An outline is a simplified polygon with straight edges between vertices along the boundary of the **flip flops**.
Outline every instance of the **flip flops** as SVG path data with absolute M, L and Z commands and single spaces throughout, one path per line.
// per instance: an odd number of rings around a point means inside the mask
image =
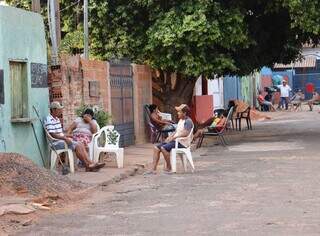
M 96 172 L 100 170 L 101 168 L 105 166 L 105 163 L 97 163 L 91 166 L 86 167 L 86 172 Z

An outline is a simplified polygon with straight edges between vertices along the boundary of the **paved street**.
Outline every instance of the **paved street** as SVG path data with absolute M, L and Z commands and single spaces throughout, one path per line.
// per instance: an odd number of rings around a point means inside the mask
M 240 134 L 232 134 L 227 137 L 230 144 L 228 148 L 224 148 L 210 140 L 201 151 L 194 155 L 196 169 L 195 173 L 181 173 L 174 175 L 160 174 L 156 176 L 147 176 L 139 175 L 107 187 L 98 192 L 77 207 L 62 213 L 56 213 L 42 219 L 38 223 L 27 228 L 19 235 L 320 235 L 320 165 L 319 146 L 320 130 L 319 124 L 320 116 L 317 112 L 304 112 L 290 113 L 285 112 L 273 114 L 274 119 L 256 124 L 253 131 L 244 131 Z

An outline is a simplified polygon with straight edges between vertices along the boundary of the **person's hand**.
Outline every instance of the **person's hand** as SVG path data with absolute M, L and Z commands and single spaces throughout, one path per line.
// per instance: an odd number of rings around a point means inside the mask
M 168 143 L 174 140 L 173 137 L 170 136 L 166 138 L 165 142 Z
M 92 119 L 91 115 L 87 114 L 85 114 L 83 115 L 83 119 L 86 123 L 90 123 L 92 120 Z
M 66 136 L 65 141 L 67 144 L 72 144 L 72 139 L 67 137 Z

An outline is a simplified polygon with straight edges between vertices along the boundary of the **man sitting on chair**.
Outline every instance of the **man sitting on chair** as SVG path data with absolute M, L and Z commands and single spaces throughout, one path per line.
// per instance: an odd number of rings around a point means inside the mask
M 82 161 L 85 165 L 86 171 L 91 172 L 97 171 L 105 165 L 105 163 L 98 163 L 94 164 L 88 157 L 88 154 L 85 147 L 82 143 L 74 141 L 70 136 L 64 135 L 61 123 L 59 117 L 61 113 L 63 106 L 58 102 L 52 102 L 50 106 L 50 115 L 46 118 L 45 123 L 45 127 L 52 137 L 59 140 L 53 142 L 53 146 L 56 150 L 65 149 L 65 141 L 71 150 L 75 151 L 78 159 Z
M 182 140 L 180 140 L 178 144 L 178 148 L 184 148 L 190 146 L 192 140 L 192 136 L 191 138 L 187 138 L 189 135 L 193 127 L 193 123 L 192 120 L 187 116 L 190 111 L 189 107 L 185 104 L 181 104 L 179 107 L 175 107 L 176 111 L 177 110 L 179 121 L 175 132 L 168 137 L 165 141 L 165 142 L 158 145 L 154 147 L 153 166 L 152 172 L 153 174 L 156 170 L 159 162 L 161 152 L 162 153 L 166 162 L 167 166 L 166 172 L 167 171 L 171 171 L 170 154 L 171 150 L 176 147 L 175 146 L 175 140 L 178 138 L 186 137 L 186 139 Z

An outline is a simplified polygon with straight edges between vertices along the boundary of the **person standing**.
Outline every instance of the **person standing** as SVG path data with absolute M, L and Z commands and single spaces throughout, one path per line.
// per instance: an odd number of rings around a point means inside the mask
M 283 80 L 281 85 L 276 86 L 280 89 L 280 107 L 283 108 L 285 107 L 286 110 L 288 110 L 289 99 L 289 95 L 291 90 L 291 88 L 288 84 L 287 86 L 287 81 L 285 80 Z

